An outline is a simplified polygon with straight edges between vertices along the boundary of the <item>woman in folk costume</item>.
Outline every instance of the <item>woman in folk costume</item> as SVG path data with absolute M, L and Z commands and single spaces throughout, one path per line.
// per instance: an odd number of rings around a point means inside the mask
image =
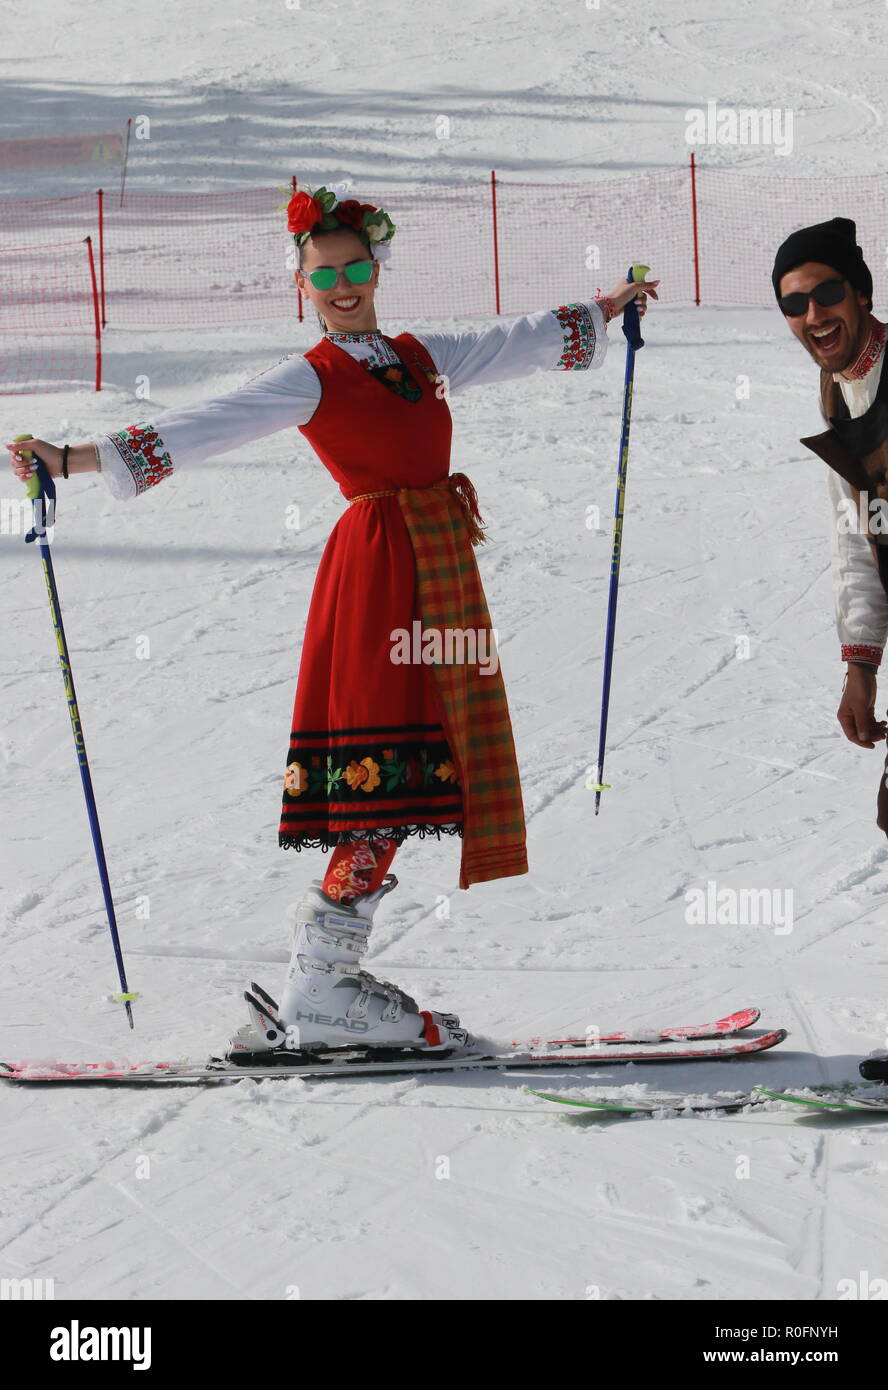
M 637 295 L 641 313 L 658 282 L 619 284 L 607 298 L 567 304 L 472 332 L 385 335 L 378 330 L 374 295 L 395 227 L 385 211 L 347 197 L 343 185 L 295 193 L 286 208 L 298 251 L 297 283 L 317 310 L 324 337 L 306 353 L 290 355 L 231 394 L 172 409 L 81 446 L 62 449 L 34 439 L 10 445 L 13 468 L 24 478 L 30 470 L 20 451 L 35 449 L 55 476 L 99 469 L 116 497 L 134 497 L 180 469 L 285 428 L 298 427 L 334 478 L 349 504 L 330 536 L 320 562 L 306 623 L 284 778 L 279 846 L 332 850 L 323 879 L 312 882 L 296 912 L 291 960 L 279 1005 L 256 985 L 246 996 L 251 1018 L 228 1046 L 232 1062 L 292 1060 L 294 1050 L 389 1048 L 439 1052 L 471 1044 L 457 1017 L 424 1010 L 405 992 L 363 970 L 375 907 L 398 882 L 388 871 L 397 848 L 408 835 L 461 835 L 460 886 L 527 872 L 523 807 L 505 691 L 493 651 L 490 619 L 472 547 L 484 538 L 473 485 L 462 473 L 450 474 L 451 416 L 446 396 L 476 385 L 526 376 L 538 369 L 577 370 L 600 366 L 606 351 L 605 323 Z

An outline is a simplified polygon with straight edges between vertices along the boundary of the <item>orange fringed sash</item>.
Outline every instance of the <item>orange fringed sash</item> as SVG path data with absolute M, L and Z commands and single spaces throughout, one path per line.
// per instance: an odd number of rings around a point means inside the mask
M 527 872 L 526 833 L 519 775 L 504 684 L 499 670 L 485 675 L 477 662 L 440 662 L 433 665 L 444 714 L 443 723 L 460 778 L 463 802 L 463 835 L 459 887 L 465 889 L 474 883 Z M 486 540 L 475 488 L 465 474 L 456 473 L 427 488 L 386 489 L 349 498 L 350 503 L 391 494 L 397 495 L 415 554 L 419 615 L 424 629 L 470 630 L 486 636 L 488 658 L 496 651 L 489 612 L 472 546 Z

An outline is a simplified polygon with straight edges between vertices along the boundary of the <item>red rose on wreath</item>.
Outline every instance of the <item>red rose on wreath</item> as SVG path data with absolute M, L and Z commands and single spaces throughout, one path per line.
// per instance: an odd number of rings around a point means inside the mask
M 308 194 L 300 191 L 294 194 L 287 206 L 288 231 L 294 234 L 309 232 L 313 226 L 323 218 L 324 212 L 322 205 L 314 198 Z
M 372 205 L 362 204 L 353 198 L 339 203 L 333 210 L 333 214 L 340 222 L 356 231 L 362 230 L 363 224 L 363 216 L 365 211 L 375 211 Z

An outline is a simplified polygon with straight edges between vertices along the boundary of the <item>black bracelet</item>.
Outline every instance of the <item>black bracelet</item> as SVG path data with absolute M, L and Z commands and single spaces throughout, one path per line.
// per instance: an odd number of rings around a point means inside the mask
M 70 445 L 66 444 L 63 448 L 61 471 L 62 476 L 66 479 L 69 477 L 68 470 L 68 456 Z

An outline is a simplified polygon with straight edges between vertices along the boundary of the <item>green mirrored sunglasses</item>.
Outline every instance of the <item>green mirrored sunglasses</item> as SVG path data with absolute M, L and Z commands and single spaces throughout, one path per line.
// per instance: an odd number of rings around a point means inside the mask
M 360 284 L 367 283 L 371 277 L 375 263 L 372 259 L 357 261 L 346 265 L 342 268 L 348 281 L 353 284 Z M 338 268 L 332 267 L 322 267 L 307 273 L 309 280 L 316 289 L 325 290 L 332 288 L 335 284 L 338 276 Z

